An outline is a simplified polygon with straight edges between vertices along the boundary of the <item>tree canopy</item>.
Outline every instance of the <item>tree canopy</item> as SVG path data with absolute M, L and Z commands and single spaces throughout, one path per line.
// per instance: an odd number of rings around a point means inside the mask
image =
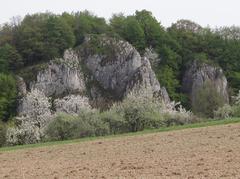
M 105 34 L 115 36 L 126 40 L 131 43 L 142 55 L 146 48 L 153 48 L 157 53 L 161 60 L 154 69 L 157 77 L 162 86 L 166 87 L 172 100 L 185 102 L 187 107 L 187 99 L 185 95 L 181 90 L 182 78 L 188 64 L 196 59 L 219 65 L 224 71 L 228 79 L 230 90 L 233 94 L 238 91 L 240 84 L 240 27 L 235 26 L 229 27 L 221 27 L 213 29 L 206 27 L 202 27 L 198 24 L 189 20 L 182 19 L 174 23 L 168 28 L 162 26 L 160 22 L 154 17 L 152 13 L 146 10 L 136 11 L 133 15 L 115 14 L 108 20 L 97 16 L 88 11 L 69 13 L 65 12 L 59 15 L 56 15 L 49 12 L 26 15 L 21 21 L 21 18 L 13 18 L 11 22 L 0 25 L 0 66 L 1 82 L 0 86 L 5 85 L 12 92 L 9 94 L 5 91 L 0 92 L 1 105 L 0 117 L 6 118 L 9 114 L 5 106 L 13 106 L 12 102 L 15 98 L 14 76 L 24 69 L 50 60 L 56 57 L 61 57 L 65 49 L 73 48 L 82 44 L 86 34 Z

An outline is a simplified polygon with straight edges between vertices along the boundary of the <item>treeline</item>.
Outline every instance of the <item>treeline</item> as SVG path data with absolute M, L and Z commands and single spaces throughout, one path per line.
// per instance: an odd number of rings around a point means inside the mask
M 181 82 L 183 74 L 187 65 L 194 60 L 201 60 L 213 64 L 218 65 L 222 67 L 227 77 L 230 84 L 230 96 L 238 90 L 240 83 L 240 64 L 238 61 L 240 58 L 240 27 L 225 27 L 217 29 L 204 28 L 197 24 L 188 20 L 180 20 L 173 24 L 168 28 L 163 27 L 153 15 L 148 11 L 138 11 L 133 15 L 125 17 L 122 13 L 113 15 L 108 23 L 105 19 L 94 15 L 87 11 L 74 13 L 64 13 L 57 15 L 50 13 L 40 13 L 31 15 L 27 15 L 21 20 L 14 18 L 11 22 L 1 25 L 0 32 L 0 119 L 5 120 L 14 116 L 15 103 L 17 95 L 15 75 L 21 72 L 22 69 L 38 64 L 46 62 L 53 58 L 62 56 L 65 49 L 75 47 L 81 45 L 86 34 L 105 34 L 128 40 L 142 54 L 146 48 L 152 47 L 158 53 L 161 59 L 159 63 L 154 65 L 153 67 L 162 86 L 166 86 L 171 98 L 176 101 L 180 101 L 187 106 L 187 97 L 181 91 Z

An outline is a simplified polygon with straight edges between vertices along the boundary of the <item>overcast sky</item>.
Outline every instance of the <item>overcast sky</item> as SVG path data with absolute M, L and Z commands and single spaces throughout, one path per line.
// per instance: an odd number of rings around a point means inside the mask
M 146 10 L 152 11 L 154 16 L 165 26 L 170 26 L 174 22 L 180 19 L 189 19 L 194 21 L 203 26 L 209 25 L 212 27 L 219 26 L 223 26 L 240 25 L 240 0 L 0 0 L 0 24 L 8 21 L 11 17 L 20 15 L 22 17 L 28 13 L 33 14 L 31 13 L 50 11 L 56 13 L 60 13 L 65 11 L 70 12 L 75 11 L 73 12 L 84 10 L 86 9 L 101 17 L 110 18 L 113 13 L 117 13 L 122 12 L 126 14 L 133 14 L 137 10 L 148 9 Z

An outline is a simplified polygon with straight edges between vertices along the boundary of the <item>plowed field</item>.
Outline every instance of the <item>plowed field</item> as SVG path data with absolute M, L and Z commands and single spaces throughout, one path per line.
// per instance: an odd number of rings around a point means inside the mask
M 11 151 L 0 152 L 0 178 L 28 179 L 69 178 L 164 178 L 212 178 L 240 178 L 240 124 L 229 124 L 227 125 L 217 126 L 166 132 L 125 137 L 121 137 L 69 144 L 17 150 Z

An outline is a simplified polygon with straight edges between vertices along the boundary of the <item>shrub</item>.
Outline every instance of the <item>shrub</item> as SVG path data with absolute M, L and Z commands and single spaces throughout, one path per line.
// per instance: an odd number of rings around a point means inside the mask
M 126 122 L 129 131 L 134 132 L 148 128 L 159 128 L 165 126 L 176 125 L 196 122 L 198 120 L 190 111 L 186 111 L 179 103 L 172 102 L 167 104 L 162 102 L 161 99 L 156 98 L 149 96 L 150 92 L 146 90 L 145 92 L 140 90 L 139 92 L 134 92 L 127 96 L 123 101 L 123 102 L 111 108 L 115 110 L 122 115 Z
M 194 112 L 198 115 L 204 117 L 214 117 L 214 110 L 215 112 L 218 108 L 223 106 L 224 104 L 224 99 L 216 89 L 214 85 L 210 82 L 206 81 L 201 88 L 197 91 L 193 101 L 192 102 L 192 107 Z
M 0 147 L 1 147 L 5 144 L 6 140 L 6 128 L 5 124 L 3 124 L 0 120 Z
M 214 118 L 221 119 L 225 119 L 231 117 L 235 116 L 234 115 L 234 108 L 227 104 L 223 105 L 225 106 L 219 108 L 218 110 L 214 111 Z
M 84 121 L 84 122 L 89 124 L 91 127 L 95 136 L 102 136 L 106 135 L 110 133 L 109 125 L 100 118 L 100 112 L 97 110 L 89 110 L 85 109 L 80 112 L 78 118 L 80 121 Z
M 115 134 L 127 132 L 135 132 L 143 130 L 149 128 L 159 128 L 164 126 L 177 125 L 182 125 L 186 123 L 193 123 L 196 119 L 191 112 L 187 111 L 181 107 L 176 107 L 180 103 L 172 103 L 165 106 L 159 99 L 153 98 L 148 95 L 144 95 L 141 91 L 141 95 L 135 94 L 133 93 L 126 97 L 121 103 L 115 104 L 107 111 L 99 112 L 99 110 L 91 109 L 82 109 L 78 115 L 73 116 L 65 114 L 59 114 L 48 126 L 46 131 L 46 135 L 49 140 L 60 140 L 71 139 L 89 136 L 101 136 L 111 134 Z
M 179 120 L 178 116 L 179 118 L 179 116 L 168 114 L 170 113 L 166 113 L 165 115 L 164 113 L 164 118 L 163 125 L 167 127 L 175 125 L 183 125 L 184 123 L 180 120 Z
M 112 106 L 110 110 L 103 112 L 101 115 L 102 120 L 108 123 L 110 127 L 110 132 L 113 134 L 128 132 L 134 132 L 139 131 L 144 129 L 157 128 L 161 127 L 166 126 L 166 121 L 165 117 L 168 115 L 177 120 L 181 117 L 176 118 L 177 114 L 183 118 L 189 119 L 189 112 L 181 112 L 177 111 L 171 107 L 163 105 L 161 101 L 162 100 L 145 97 L 142 97 L 145 95 L 134 95 L 132 94 L 122 101 L 124 102 Z
M 151 111 L 153 112 L 147 111 L 144 113 L 144 117 L 146 121 L 145 126 L 145 128 L 150 129 L 155 128 L 159 128 L 164 126 L 165 125 L 164 122 L 164 115 L 161 113 L 157 111 Z
M 223 119 L 231 117 L 240 117 L 240 90 L 239 93 L 235 96 L 231 97 L 233 98 L 233 105 L 231 106 L 227 104 L 226 104 L 222 107 L 221 107 L 217 110 L 214 112 L 214 117 L 220 119 L 224 118 Z
M 240 105 L 235 105 L 232 107 L 233 111 L 233 117 L 240 117 Z
M 168 126 L 167 127 L 174 125 L 182 125 L 194 123 L 198 122 L 202 119 L 198 118 L 192 114 L 185 114 L 178 112 L 174 113 L 165 113 L 164 116 L 164 126 Z
M 146 95 L 142 92 L 139 92 L 142 94 L 140 95 L 136 92 L 134 93 L 129 94 L 121 103 L 113 107 L 112 109 L 116 110 L 117 113 L 121 114 L 124 119 L 125 119 L 127 125 L 126 126 L 128 131 L 133 132 L 140 131 L 144 129 L 144 128 L 148 128 L 152 126 L 156 126 L 156 124 L 151 124 L 150 120 L 155 122 L 156 118 L 152 116 L 154 115 L 153 114 L 157 115 L 156 114 L 160 115 L 160 111 L 159 111 L 158 107 L 160 107 L 158 102 L 153 100 L 154 99 L 148 96 L 150 95 Z M 153 113 L 152 114 L 152 115 L 149 114 Z
M 48 126 L 46 130 L 46 136 L 47 140 L 61 140 L 72 139 L 89 136 L 93 136 L 94 134 L 94 129 L 86 122 L 76 116 L 73 116 L 65 114 L 59 114 Z
M 101 114 L 101 120 L 105 122 L 109 125 L 110 133 L 113 134 L 117 134 L 127 132 L 129 132 L 129 126 L 123 115 L 119 112 L 118 112 L 115 110 L 111 109 L 102 113 Z
M 132 132 L 134 132 L 143 130 L 145 128 L 146 120 L 144 115 L 144 111 L 142 107 L 138 106 L 129 106 L 124 108 L 124 116 L 127 122 L 130 126 L 131 133 Z
M 76 114 L 75 116 L 62 113 L 63 114 L 58 114 L 56 118 L 50 123 L 45 131 L 45 135 L 46 140 L 60 140 L 73 139 L 85 137 L 96 136 L 101 136 L 110 134 L 109 124 L 102 120 L 101 120 L 99 111 L 97 110 L 84 109 L 79 113 L 78 117 Z
M 7 129 L 6 140 L 7 145 L 16 145 L 31 144 L 36 143 L 41 141 L 42 137 L 41 133 L 39 129 L 40 128 L 37 128 L 28 123 L 27 123 L 20 127 L 16 126 L 12 126 Z
M 240 105 L 240 89 L 237 95 L 232 97 L 234 102 L 234 105 Z

